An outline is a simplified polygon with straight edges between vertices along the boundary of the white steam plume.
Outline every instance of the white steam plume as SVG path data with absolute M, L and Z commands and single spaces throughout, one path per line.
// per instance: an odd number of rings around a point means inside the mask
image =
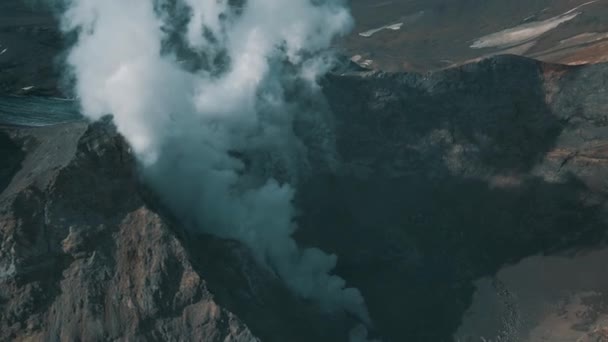
M 340 3 L 328 0 L 66 0 L 62 24 L 65 32 L 77 32 L 78 38 L 67 60 L 76 78 L 76 89 L 84 113 L 94 120 L 111 112 L 120 132 L 124 135 L 143 164 L 146 177 L 181 219 L 206 232 L 241 241 L 251 248 L 259 261 L 274 270 L 294 292 L 305 298 L 314 300 L 329 311 L 345 311 L 354 315 L 367 325 L 370 321 L 363 298 L 358 290 L 346 287 L 344 280 L 332 274 L 337 258 L 314 248 L 300 249 L 291 236 L 296 228 L 294 221 L 293 187 L 301 145 L 292 132 L 292 118 L 283 89 L 294 83 L 314 85 L 317 78 L 327 70 L 326 50 L 335 36 L 346 33 L 352 23 L 349 14 Z

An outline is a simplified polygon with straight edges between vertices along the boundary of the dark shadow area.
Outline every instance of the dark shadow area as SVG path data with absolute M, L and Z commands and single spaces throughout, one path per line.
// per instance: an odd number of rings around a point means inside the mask
M 574 179 L 564 184 L 549 184 L 539 179 L 531 179 L 514 189 L 491 189 L 485 182 L 451 177 L 435 180 L 419 175 L 395 179 L 379 178 L 368 180 L 320 174 L 300 190 L 300 201 L 303 205 L 300 239 L 339 255 L 338 273 L 363 292 L 380 335 L 392 341 L 449 341 L 471 301 L 474 280 L 482 276 L 491 275 L 501 267 L 530 255 L 555 252 L 561 249 L 596 245 L 605 235 L 605 226 L 599 216 L 599 206 L 582 204 L 579 199 L 589 190 Z
M 348 332 L 355 322 L 353 318 L 342 314 L 329 314 L 323 311 L 313 302 L 297 298 L 271 270 L 259 265 L 249 249 L 240 242 L 216 237 L 198 232 L 199 228 L 191 229 L 183 229 L 189 225 L 183 223 L 164 206 L 161 197 L 148 187 L 142 184 L 139 192 L 149 206 L 171 224 L 172 230 L 189 253 L 189 260 L 197 273 L 203 277 L 206 287 L 213 293 L 216 302 L 239 317 L 257 337 L 264 341 L 276 342 L 289 341 L 297 342 L 320 341 L 347 341 Z
M 349 329 L 354 325 L 354 319 L 342 314 L 329 314 L 321 310 L 315 303 L 300 299 L 287 289 L 282 281 L 268 270 L 258 265 L 248 249 L 238 242 L 223 240 L 209 236 L 188 233 L 184 242 L 191 254 L 193 266 L 205 277 L 208 287 L 222 306 L 234 313 L 247 324 L 254 334 L 263 341 L 291 341 L 295 342 L 318 341 L 347 341 Z
M 25 157 L 25 155 L 20 146 L 12 140 L 8 134 L 4 132 L 0 132 L 0 194 L 7 187 L 15 173 L 19 170 L 21 163 Z
M 433 130 L 441 130 L 447 143 L 467 146 L 474 150 L 483 165 L 497 171 L 519 172 L 528 170 L 552 147 L 562 128 L 561 120 L 552 114 L 546 103 L 540 62 L 520 57 L 507 55 L 496 57 L 462 67 L 424 75 L 411 73 L 376 74 L 372 77 L 329 77 L 324 84 L 324 91 L 337 121 L 336 133 L 340 155 L 346 160 L 375 158 L 382 159 L 393 158 L 409 147 L 419 146 Z
M 605 198 L 595 189 L 590 189 L 573 175 L 561 182 L 550 182 L 529 172 L 554 146 L 564 124 L 547 106 L 538 62 L 511 56 L 504 56 L 461 68 L 430 75 L 402 74 L 378 74 L 373 77 L 339 77 L 327 79 L 324 88 L 336 118 L 336 140 L 342 167 L 334 173 L 318 172 L 299 187 L 298 207 L 302 209 L 298 238 L 303 244 L 320 247 L 339 256 L 338 274 L 363 292 L 379 335 L 390 341 L 450 341 L 471 301 L 474 279 L 493 274 L 501 267 L 530 255 L 550 253 L 574 247 L 596 246 L 604 239 L 606 229 L 601 208 Z M 497 186 L 487 180 L 506 176 L 505 181 Z
M 59 24 L 51 12 L 49 5 L 59 3 L 57 2 L 40 0 L 3 0 L 0 7 L 0 92 L 14 94 L 48 96 L 60 96 L 61 90 L 59 85 L 61 77 L 60 51 L 67 46 L 58 30 Z

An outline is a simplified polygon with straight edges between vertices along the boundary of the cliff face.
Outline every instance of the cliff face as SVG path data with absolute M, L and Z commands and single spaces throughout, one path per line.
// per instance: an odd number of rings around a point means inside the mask
M 531 255 L 600 246 L 605 236 L 606 147 L 607 128 L 604 78 L 608 75 L 607 65 L 574 68 L 550 65 L 512 56 L 504 56 L 432 74 L 353 73 L 328 77 L 323 84 L 331 127 L 325 137 L 314 136 L 302 125 L 297 132 L 312 147 L 320 140 L 335 142 L 331 166 L 311 148 L 312 167 L 298 188 L 297 206 L 302 210 L 297 238 L 301 244 L 317 246 L 340 255 L 337 273 L 364 293 L 376 331 L 385 341 L 450 341 L 471 301 L 475 279 L 495 274 L 501 267 Z M 283 341 L 343 341 L 352 322 L 346 317 L 325 315 L 312 305 L 293 297 L 270 272 L 255 265 L 247 250 L 237 243 L 181 230 L 179 223 L 155 203 L 154 197 L 140 184 L 136 166 L 127 146 L 108 121 L 89 125 L 82 121 L 39 128 L 3 127 L 0 131 L 0 340 L 128 340 Z
M 514 263 L 526 256 L 601 246 L 605 239 L 606 219 L 605 205 L 608 164 L 606 145 L 608 130 L 606 119 L 606 65 L 572 68 L 546 64 L 514 56 L 503 56 L 458 68 L 424 75 L 372 73 L 331 78 L 324 88 L 335 119 L 334 128 L 340 166 L 333 172 L 319 172 L 300 188 L 300 202 L 304 212 L 300 240 L 337 252 L 341 258 L 338 272 L 363 291 L 378 329 L 391 340 L 442 341 L 451 339 L 450 335 L 460 323 L 474 290 L 472 279 L 494 274 L 502 265 Z
M 0 340 L 89 341 L 115 340 L 200 341 L 276 341 L 346 340 L 351 323 L 345 316 L 323 316 L 317 308 L 294 297 L 271 272 L 258 266 L 245 248 L 238 243 L 184 231 L 178 222 L 158 207 L 154 196 L 140 182 L 135 161 L 122 137 L 118 134 L 108 120 L 93 124 L 78 122 L 34 128 L 0 127 L 0 148 L 2 155 L 0 213 Z
M 15 340 L 169 340 L 252 341 L 256 339 L 245 325 L 233 314 L 217 304 L 205 281 L 195 270 L 186 251 L 168 223 L 146 205 L 138 195 L 136 169 L 123 141 L 107 124 L 72 124 L 38 129 L 9 130 L 11 141 L 22 146 L 25 158 L 0 197 L 0 256 L 0 340 Z M 16 154 L 3 151 L 3 157 Z

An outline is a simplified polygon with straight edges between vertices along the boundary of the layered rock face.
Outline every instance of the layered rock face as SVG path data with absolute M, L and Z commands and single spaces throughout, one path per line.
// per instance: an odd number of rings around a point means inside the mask
M 89 341 L 102 340 L 176 340 L 253 341 L 257 340 L 245 325 L 232 313 L 218 305 L 201 276 L 194 268 L 185 249 L 166 220 L 148 207 L 138 195 L 136 168 L 124 142 L 107 124 L 88 125 L 80 123 L 30 130 L 8 130 L 10 141 L 21 146 L 25 155 L 21 162 L 21 168 L 10 168 L 17 173 L 2 176 L 10 181 L 1 194 L 0 233 L 2 239 L 0 273 L 0 339 L 5 340 Z M 7 150 L 2 156 L 19 157 Z
M 502 267 L 528 256 L 601 246 L 605 238 L 606 148 L 606 66 L 564 67 L 511 56 L 502 56 L 454 69 L 424 75 L 355 72 L 329 76 L 323 84 L 328 115 L 327 130 L 321 136 L 305 122 L 296 122 L 296 131 L 309 148 L 309 166 L 298 187 L 297 204 L 301 211 L 297 239 L 302 245 L 318 246 L 340 256 L 337 273 L 363 292 L 374 324 L 373 333 L 386 341 L 450 341 L 471 301 L 476 278 L 493 275 Z M 328 316 L 311 304 L 292 296 L 272 272 L 258 266 L 240 244 L 182 230 L 178 220 L 165 211 L 140 181 L 136 165 L 127 146 L 108 121 L 92 124 L 77 122 L 38 128 L 3 127 L 0 132 L 0 340 L 100 340 L 345 341 L 353 323 L 350 317 Z M 318 156 L 325 153 L 328 141 L 332 142 L 330 159 Z

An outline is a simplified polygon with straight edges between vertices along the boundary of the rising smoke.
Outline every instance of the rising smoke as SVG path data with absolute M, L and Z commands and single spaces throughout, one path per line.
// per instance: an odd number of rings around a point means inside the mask
M 193 227 L 221 237 L 239 240 L 251 248 L 259 262 L 273 270 L 297 295 L 316 301 L 327 311 L 345 311 L 370 324 L 366 306 L 359 291 L 345 286 L 344 280 L 332 274 L 337 258 L 316 248 L 300 249 L 292 237 L 295 230 L 294 184 L 297 180 L 304 148 L 293 132 L 294 114 L 284 91 L 295 84 L 306 85 L 314 92 L 317 78 L 330 66 L 327 50 L 333 38 L 348 31 L 351 25 L 349 13 L 338 1 L 327 0 L 65 0 L 62 27 L 65 32 L 78 35 L 67 61 L 76 81 L 75 89 L 84 113 L 93 120 L 111 112 L 119 130 L 126 138 L 141 161 L 146 178 L 178 216 Z

